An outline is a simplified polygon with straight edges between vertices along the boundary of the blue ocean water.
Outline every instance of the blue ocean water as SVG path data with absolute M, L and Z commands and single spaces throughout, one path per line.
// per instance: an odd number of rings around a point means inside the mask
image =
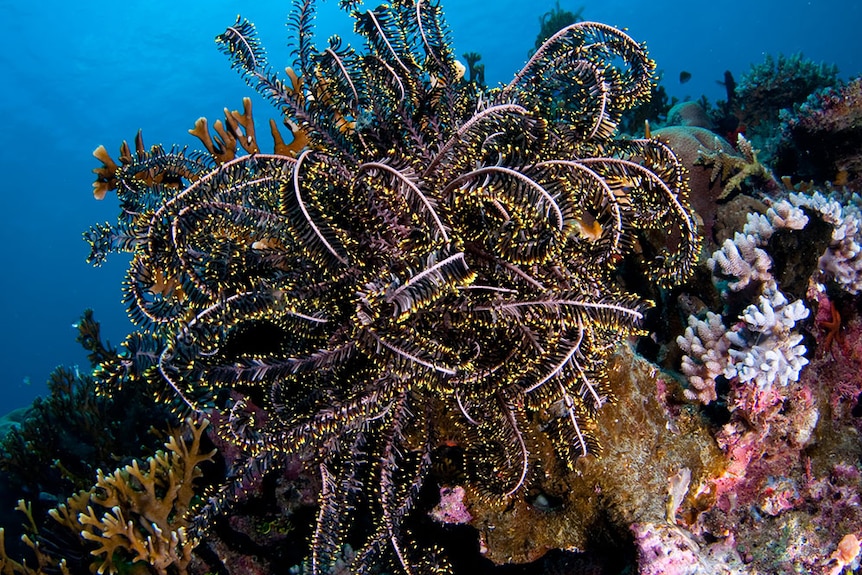
M 92 169 L 99 165 L 90 153 L 101 143 L 115 156 L 123 138 L 131 141 L 140 127 L 146 144 L 197 144 L 186 132 L 200 115 L 218 119 L 224 107 L 237 108 L 251 92 L 216 49 L 212 39 L 241 13 L 255 23 L 275 66 L 290 64 L 285 24 L 290 2 L 211 0 L 207 2 L 164 1 L 10 2 L 0 1 L 0 14 L 6 24 L 4 49 L 0 53 L 3 86 L 0 90 L 4 144 L 0 160 L 0 351 L 0 384 L 4 392 L 0 412 L 24 405 L 46 390 L 44 382 L 55 365 L 87 365 L 72 326 L 85 308 L 93 308 L 107 338 L 116 345 L 132 327 L 121 303 L 120 287 L 126 262 L 116 257 L 97 270 L 85 263 L 88 247 L 80 236 L 93 223 L 115 220 L 118 207 L 112 195 L 98 203 L 91 194 Z M 606 0 L 593 3 L 561 1 L 561 7 L 573 11 L 584 5 L 583 17 L 628 29 L 634 39 L 645 42 L 663 74 L 668 94 L 681 98 L 723 98 L 725 89 L 717 83 L 728 69 L 738 78 L 767 54 L 804 52 L 809 59 L 837 64 L 844 79 L 862 74 L 862 5 L 835 0 L 813 1 L 797 0 L 749 2 L 729 0 L 700 3 L 665 0 Z M 540 16 L 555 6 L 553 1 L 453 0 L 443 2 L 458 53 L 481 52 L 489 86 L 508 81 L 524 62 L 538 32 Z M 321 44 L 332 32 L 349 38 L 352 21 L 330 0 L 321 4 L 316 29 Z M 265 103 L 255 98 L 256 119 L 261 126 L 272 113 Z M 683 69 L 693 75 L 685 85 L 676 80 Z

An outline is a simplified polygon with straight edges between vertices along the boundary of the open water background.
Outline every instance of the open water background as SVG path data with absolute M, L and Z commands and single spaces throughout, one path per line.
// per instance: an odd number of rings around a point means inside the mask
M 72 325 L 86 308 L 93 308 L 106 338 L 116 346 L 132 328 L 122 305 L 120 287 L 127 260 L 116 256 L 98 270 L 85 263 L 88 247 L 80 235 L 95 222 L 115 221 L 117 205 L 114 195 L 99 203 L 91 197 L 92 169 L 100 165 L 90 153 L 102 143 L 116 159 L 121 140 L 131 141 L 140 127 L 146 144 L 200 144 L 186 132 L 198 117 L 220 118 L 224 107 L 241 108 L 241 98 L 252 94 L 212 41 L 240 13 L 254 22 L 277 70 L 291 63 L 285 24 L 291 5 L 288 1 L 260 0 L 233 1 L 129 0 L 125 2 L 50 0 L 28 2 L 0 0 L 0 16 L 4 25 L 0 64 L 0 337 L 0 413 L 28 404 L 36 395 L 45 393 L 47 376 L 57 364 L 88 366 Z M 724 99 L 724 88 L 718 83 L 727 69 L 739 80 L 751 65 L 762 62 L 766 54 L 803 52 L 811 60 L 837 64 L 844 79 L 862 74 L 862 3 L 843 0 L 715 0 L 708 2 L 610 0 L 588 3 L 562 1 L 560 7 L 575 12 L 584 5 L 583 17 L 627 29 L 637 41 L 645 41 L 663 76 L 668 93 L 681 99 Z M 540 16 L 554 7 L 553 0 L 451 0 L 443 2 L 457 53 L 481 52 L 488 85 L 507 82 L 525 61 L 538 33 Z M 331 0 L 321 3 L 316 26 L 319 46 L 333 32 L 350 38 L 353 21 Z M 265 127 L 272 109 L 255 98 L 255 116 L 259 127 Z M 682 70 L 692 73 L 691 81 L 681 85 L 677 78 Z

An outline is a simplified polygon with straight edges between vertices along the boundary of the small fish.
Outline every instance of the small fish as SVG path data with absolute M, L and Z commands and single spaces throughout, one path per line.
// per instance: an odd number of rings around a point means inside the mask
M 584 211 L 581 216 L 575 219 L 577 233 L 583 238 L 591 242 L 594 242 L 602 238 L 603 229 L 601 224 L 590 212 Z
M 681 71 L 679 75 L 679 80 L 680 84 L 684 84 L 690 80 L 692 76 L 691 72 L 685 71 Z

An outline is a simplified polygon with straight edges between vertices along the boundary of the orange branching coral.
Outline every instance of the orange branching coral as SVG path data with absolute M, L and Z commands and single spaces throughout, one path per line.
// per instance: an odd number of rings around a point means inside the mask
M 137 461 L 106 476 L 100 469 L 85 510 L 72 517 L 69 511 L 85 502 L 80 498 L 70 498 L 68 506 L 62 505 L 50 514 L 61 523 L 79 525 L 82 537 L 100 546 L 90 553 L 97 558 L 94 564 L 98 573 L 116 573 L 118 557 L 133 563 L 140 561 L 150 564 L 158 575 L 169 573 L 169 567 L 173 566 L 173 573 L 185 573 L 196 542 L 185 533 L 188 526 L 187 514 L 195 492 L 194 481 L 201 476 L 199 464 L 212 458 L 214 452 L 202 453 L 200 449 L 201 438 L 208 422 L 186 422 L 193 435 L 190 441 L 183 440 L 179 432 L 173 432 L 165 445 L 167 451 L 159 451 L 148 459 L 142 470 Z
M 207 150 L 220 165 L 235 158 L 238 144 L 249 154 L 260 152 L 256 139 L 251 107 L 251 99 L 246 97 L 243 101 L 243 112 L 224 110 L 225 121 L 216 120 L 213 126 L 215 137 L 209 135 L 207 118 L 201 117 L 197 120 L 193 129 L 188 132 L 201 140 Z
M 115 162 L 104 146 L 100 146 L 92 153 L 103 165 L 93 170 L 96 176 L 93 186 L 94 198 L 102 200 L 108 192 L 116 189 L 120 182 L 134 180 L 139 184 L 147 187 L 159 184 L 174 188 L 184 178 L 189 181 L 196 180 L 196 162 L 190 157 L 184 162 L 165 163 L 159 159 L 171 155 L 156 145 L 148 151 L 144 145 L 140 130 L 135 137 L 135 156 L 125 140 L 120 147 L 119 163 Z M 245 97 L 243 101 L 243 111 L 224 109 L 224 121 L 216 120 L 213 124 L 213 134 L 209 129 L 208 120 L 204 117 L 199 118 L 189 133 L 199 139 L 217 164 L 221 165 L 236 158 L 239 146 L 247 154 L 256 154 L 260 152 L 253 119 L 251 98 Z M 281 156 L 296 157 L 309 143 L 308 135 L 298 124 L 289 118 L 285 118 L 284 124 L 292 134 L 292 140 L 286 143 L 274 120 L 270 119 L 270 129 L 274 144 L 274 153 Z M 284 89 L 302 100 L 301 81 L 293 70 L 286 69 L 291 84 Z M 351 129 L 356 122 L 340 115 L 336 115 L 336 121 L 344 130 Z M 320 98 L 326 98 L 326 94 L 317 89 Z
M 200 464 L 211 459 L 215 451 L 205 453 L 201 452 L 201 438 L 209 422 L 186 420 L 186 430 L 174 430 L 165 444 L 166 450 L 157 452 L 142 465 L 136 461 L 109 474 L 98 471 L 96 484 L 89 491 L 81 491 L 56 508 L 49 511 L 49 515 L 61 525 L 82 537 L 82 542 L 93 542 L 90 553 L 96 559 L 89 568 L 95 573 L 119 573 L 121 565 L 139 564 L 148 566 L 149 572 L 161 575 L 184 575 L 197 541 L 187 533 L 191 503 L 196 494 L 194 482 L 201 476 Z M 36 567 L 11 559 L 5 552 L 3 529 L 0 529 L 0 575 L 40 575 L 44 573 L 70 573 L 66 560 L 45 551 L 30 507 L 21 500 L 17 508 L 28 516 L 27 533 L 22 539 L 34 554 Z M 184 431 L 190 432 L 190 439 L 183 439 Z
M 19 500 L 15 509 L 25 514 L 27 521 L 25 525 L 27 532 L 21 538 L 24 544 L 33 551 L 35 566 L 28 565 L 27 561 L 20 562 L 13 559 L 7 555 L 5 540 L 5 529 L 0 528 L 0 575 L 45 575 L 49 573 L 59 573 L 63 575 L 71 575 L 65 560 L 56 561 L 52 556 L 42 550 L 41 545 L 36 536 L 37 528 L 32 511 L 32 506 L 23 500 Z
M 291 132 L 293 139 L 289 144 L 285 144 L 277 128 L 276 122 L 270 118 L 270 126 L 272 135 L 275 142 L 275 148 L 274 153 L 277 155 L 286 155 L 295 158 L 310 142 L 308 135 L 299 125 L 288 117 L 285 117 L 284 124 Z M 291 86 L 289 92 L 297 96 L 300 101 L 304 101 L 301 89 L 301 80 L 296 73 L 291 67 L 287 67 L 285 71 L 288 76 Z
M 159 146 L 153 146 L 148 152 L 143 142 L 142 133 L 139 129 L 135 139 L 135 154 L 134 158 L 127 142 L 123 141 L 120 148 L 119 164 L 112 159 L 105 147 L 101 145 L 94 150 L 93 154 L 103 165 L 93 170 L 97 177 L 93 184 L 93 195 L 98 200 L 103 200 L 108 191 L 116 189 L 120 182 L 126 180 L 134 180 L 145 186 L 161 185 L 170 188 L 177 188 L 181 183 L 183 178 L 194 179 L 194 170 L 181 163 L 167 166 L 156 164 L 152 159 L 165 155 L 165 151 Z M 149 158 L 150 162 L 141 162 L 145 158 Z
M 214 136 L 208 131 L 208 120 L 201 116 L 196 122 L 194 128 L 189 130 L 190 134 L 198 138 L 216 162 L 220 165 L 235 159 L 237 155 L 237 143 L 248 154 L 260 153 L 255 133 L 251 99 L 247 97 L 243 99 L 243 112 L 224 110 L 225 121 L 217 120 L 213 123 Z M 293 120 L 285 119 L 284 124 L 291 132 L 293 140 L 286 144 L 274 120 L 270 119 L 270 129 L 274 143 L 274 154 L 284 156 L 295 157 L 310 143 L 307 135 Z M 292 86 L 288 91 L 294 94 L 300 95 L 301 81 L 289 67 L 287 71 Z M 336 120 L 347 129 L 348 121 L 340 115 Z

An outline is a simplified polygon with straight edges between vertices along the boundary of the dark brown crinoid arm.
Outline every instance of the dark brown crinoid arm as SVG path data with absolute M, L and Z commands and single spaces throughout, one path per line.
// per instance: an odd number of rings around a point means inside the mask
M 131 317 L 154 342 L 148 376 L 183 409 L 212 412 L 221 436 L 241 449 L 230 481 L 205 504 L 195 525 L 202 533 L 215 513 L 226 511 L 248 485 L 295 455 L 323 482 L 308 564 L 314 574 L 331 571 L 346 541 L 356 549 L 350 570 L 366 574 L 385 564 L 405 573 L 437 572 L 442 566 L 435 553 L 416 549 L 407 530 L 442 437 L 460 446 L 467 470 L 463 479 L 484 496 L 507 502 L 525 495 L 549 451 L 540 448 L 546 436 L 567 465 L 598 448 L 592 434 L 596 411 L 612 399 L 605 363 L 619 343 L 639 335 L 649 303 L 620 284 L 619 262 L 637 258 L 647 244 L 656 257 L 643 265 L 655 291 L 687 278 L 697 254 L 698 242 L 680 162 L 667 147 L 653 140 L 615 140 L 620 114 L 649 96 L 654 64 L 630 36 L 602 24 L 579 22 L 550 37 L 507 86 L 481 93 L 461 76 L 438 3 L 400 0 L 364 12 L 347 2 L 366 47 L 356 50 L 334 37 L 320 50 L 313 43 L 314 0 L 296 1 L 289 22 L 296 36 L 295 61 L 284 78 L 272 71 L 252 24 L 239 18 L 217 41 L 247 82 L 277 107 L 294 140 L 286 143 L 274 127 L 275 153 L 261 153 L 249 104 L 210 128 L 200 120 L 194 130 L 207 152 L 123 146 L 119 163 L 100 149 L 96 193 L 116 189 L 124 208 L 118 225 L 95 226 L 87 235 L 97 264 L 112 250 L 133 254 L 124 292 Z M 359 509 L 370 511 L 375 522 L 362 536 L 355 535 Z

